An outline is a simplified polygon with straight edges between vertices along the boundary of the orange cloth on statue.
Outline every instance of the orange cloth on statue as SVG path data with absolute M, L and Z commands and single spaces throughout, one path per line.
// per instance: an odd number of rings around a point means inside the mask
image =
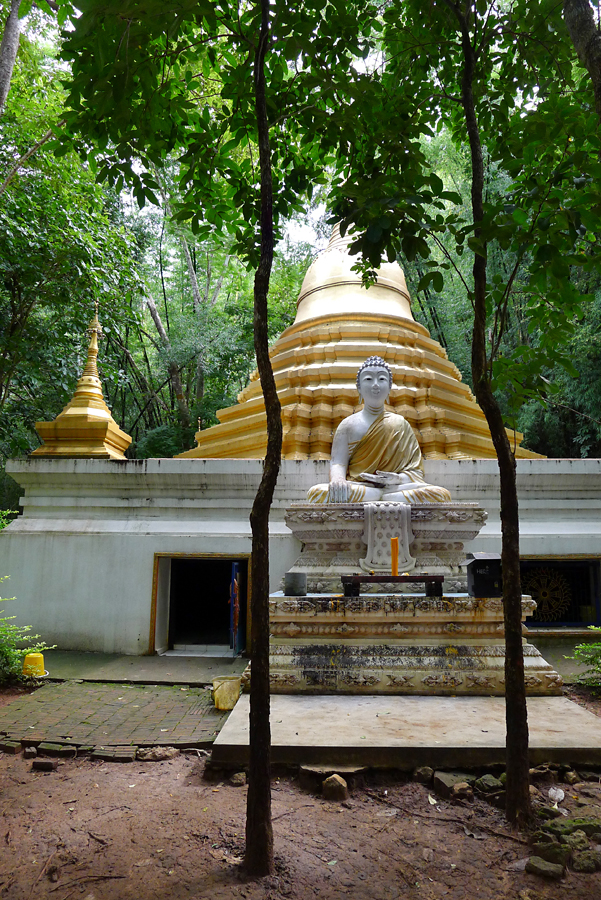
M 415 482 L 424 482 L 421 452 L 416 438 L 410 425 L 402 416 L 388 412 L 384 413 L 372 424 L 364 436 L 357 443 L 350 453 L 347 478 L 353 481 L 361 481 L 361 473 L 375 474 L 376 470 L 406 474 Z

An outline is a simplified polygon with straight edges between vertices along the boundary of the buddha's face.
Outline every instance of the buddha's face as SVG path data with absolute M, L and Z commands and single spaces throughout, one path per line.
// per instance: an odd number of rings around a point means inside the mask
M 379 367 L 367 367 L 361 371 L 359 378 L 359 392 L 363 401 L 372 407 L 383 406 L 387 399 L 390 391 L 390 383 L 389 374 L 386 369 Z

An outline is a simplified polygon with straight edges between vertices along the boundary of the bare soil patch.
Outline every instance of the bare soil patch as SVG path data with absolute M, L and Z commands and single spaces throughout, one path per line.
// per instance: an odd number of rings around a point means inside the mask
M 589 687 L 578 685 L 565 685 L 564 692 L 567 697 L 596 715 L 601 717 L 601 688 L 593 689 Z
M 0 707 L 4 707 L 14 701 L 20 699 L 36 690 L 38 686 L 25 687 L 16 685 L 18 686 L 5 686 L 0 688 Z
M 273 878 L 247 881 L 241 869 L 244 842 L 246 787 L 230 785 L 228 773 L 217 773 L 217 782 L 204 779 L 205 760 L 194 754 L 183 754 L 164 762 L 104 763 L 87 759 L 62 761 L 54 773 L 37 773 L 22 756 L 0 755 L 0 898 L 14 900 L 82 898 L 86 900 L 185 900 L 245 898 L 249 900 L 305 900 L 311 898 L 365 900 L 506 900 L 588 900 L 599 895 L 601 875 L 569 871 L 561 882 L 547 882 L 523 870 L 531 852 L 526 835 L 510 832 L 501 812 L 480 799 L 460 804 L 439 798 L 428 788 L 399 773 L 371 772 L 355 786 L 346 805 L 329 801 L 300 787 L 296 771 L 287 770 L 273 776 L 273 812 L 277 869 Z M 589 782 L 573 786 L 562 785 L 566 795 L 562 805 L 575 817 L 585 804 L 601 804 L 601 785 Z M 548 804 L 549 782 L 536 782 L 536 801 Z

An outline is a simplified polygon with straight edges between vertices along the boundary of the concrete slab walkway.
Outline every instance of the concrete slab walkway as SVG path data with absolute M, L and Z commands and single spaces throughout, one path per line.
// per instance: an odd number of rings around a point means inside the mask
M 209 690 L 161 686 L 142 686 L 68 682 L 61 684 L 46 684 L 33 693 L 0 709 L 0 734 L 4 740 L 13 740 L 28 745 L 37 745 L 40 741 L 57 743 L 69 747 L 95 748 L 143 746 L 210 747 L 228 714 L 215 710 Z
M 484 766 L 505 761 L 505 700 L 501 697 L 355 696 L 322 696 L 276 695 L 271 698 L 272 761 L 276 763 L 337 764 L 385 766 L 410 769 L 420 765 L 463 767 Z M 530 757 L 534 765 L 549 761 L 561 763 L 601 765 L 601 719 L 564 697 L 534 697 L 527 700 L 530 737 Z M 248 759 L 249 727 L 249 697 L 243 694 L 214 743 L 212 756 L 214 764 L 243 765 Z
M 208 685 L 218 676 L 242 673 L 248 664 L 248 660 L 239 657 L 235 659 L 208 657 L 152 656 L 133 656 L 74 651 L 48 650 L 44 652 L 45 667 L 51 680 L 79 680 L 99 682 L 154 684 Z

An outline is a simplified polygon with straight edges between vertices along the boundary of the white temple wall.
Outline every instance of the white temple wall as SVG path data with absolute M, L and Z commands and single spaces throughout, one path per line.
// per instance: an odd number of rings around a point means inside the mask
M 116 462 L 107 461 L 30 459 L 10 462 L 7 470 L 25 489 L 22 516 L 0 533 L 0 574 L 11 575 L 1 594 L 18 598 L 6 608 L 6 614 L 16 614 L 18 624 L 30 624 L 49 644 L 57 643 L 61 648 L 135 654 L 149 653 L 150 628 L 157 592 L 153 584 L 156 556 L 248 555 L 252 547 L 248 517 L 263 468 L 260 460 L 155 460 Z M 601 460 L 524 460 L 518 462 L 522 556 L 601 558 Z M 457 501 L 477 500 L 489 511 L 489 520 L 471 549 L 500 551 L 500 533 L 497 465 L 495 460 L 427 460 L 426 479 L 448 488 Z M 284 461 L 274 500 L 270 525 L 270 584 L 275 591 L 301 549 L 284 523 L 284 510 L 293 500 L 303 500 L 310 485 L 327 480 L 328 462 Z

